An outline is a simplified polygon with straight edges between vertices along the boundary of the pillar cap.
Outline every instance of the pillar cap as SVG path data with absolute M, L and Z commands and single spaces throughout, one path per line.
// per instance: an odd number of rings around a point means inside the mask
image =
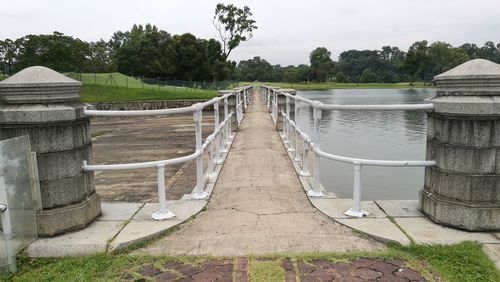
M 434 77 L 437 88 L 437 96 L 500 96 L 500 65 L 490 61 L 482 59 L 475 59 L 464 63 L 448 71 Z
M 11 104 L 21 104 L 44 103 L 60 102 L 79 101 L 79 91 L 81 83 L 51 69 L 41 66 L 33 66 L 25 69 L 0 82 L 0 103 Z
M 492 78 L 496 78 L 500 80 L 500 65 L 485 59 L 473 59 L 462 64 L 450 70 L 438 75 L 434 77 L 434 80 L 439 81 L 439 80 L 458 79 L 473 79 Z

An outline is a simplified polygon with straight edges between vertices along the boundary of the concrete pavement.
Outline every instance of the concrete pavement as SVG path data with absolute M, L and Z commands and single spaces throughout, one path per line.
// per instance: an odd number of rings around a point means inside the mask
M 179 230 L 134 253 L 162 255 L 205 255 L 228 256 L 276 253 L 330 252 L 340 252 L 384 249 L 383 245 L 367 237 L 362 236 L 328 218 L 312 206 L 303 192 L 301 184 L 295 172 L 267 111 L 254 94 L 252 102 L 237 134 L 206 209 L 194 219 L 181 226 Z

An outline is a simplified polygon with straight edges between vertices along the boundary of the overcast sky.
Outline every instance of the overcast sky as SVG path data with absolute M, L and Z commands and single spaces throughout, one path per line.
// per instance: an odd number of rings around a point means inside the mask
M 486 41 L 500 42 L 500 0 L 342 0 L 281 0 L 248 1 L 175 0 L 98 0 L 73 1 L 65 0 L 0 0 L 0 39 L 15 39 L 28 34 L 45 34 L 57 31 L 88 41 L 103 39 L 108 40 L 114 31 L 129 30 L 134 23 L 141 24 L 151 23 L 173 34 L 189 32 L 199 37 L 206 38 L 217 37 L 211 22 L 216 4 L 220 2 L 232 3 L 241 6 L 246 5 L 251 8 L 258 27 L 254 34 L 254 38 L 238 47 L 229 58 L 237 61 L 255 56 L 261 56 L 273 64 L 287 65 L 292 64 L 308 63 L 308 54 L 315 48 L 321 46 L 328 48 L 336 59 L 341 52 L 350 49 L 377 49 L 385 45 L 397 46 L 405 50 L 415 41 L 425 39 L 431 42 L 439 40 L 456 45 L 469 42 L 481 45 Z

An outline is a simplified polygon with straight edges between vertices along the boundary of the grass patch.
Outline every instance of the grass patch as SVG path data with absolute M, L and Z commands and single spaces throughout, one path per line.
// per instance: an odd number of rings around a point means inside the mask
M 380 258 L 403 259 L 409 267 L 415 269 L 431 281 L 437 278 L 447 281 L 500 281 L 500 273 L 494 265 L 482 251 L 479 244 L 471 242 L 465 242 L 460 244 L 447 246 L 438 245 L 434 246 L 417 245 L 403 246 L 396 244 L 389 244 L 386 250 L 379 252 L 321 253 L 295 255 L 285 254 L 265 256 L 272 260 L 259 261 L 253 257 L 249 257 L 249 274 L 251 281 L 283 281 L 284 271 L 281 267 L 281 259 L 288 257 L 295 261 L 310 261 L 316 259 L 324 259 L 335 262 L 347 261 L 359 258 Z M 0 277 L 0 280 L 15 281 L 115 281 L 137 270 L 142 264 L 150 264 L 159 265 L 169 260 L 178 260 L 193 263 L 197 263 L 216 258 L 206 257 L 195 257 L 139 256 L 120 253 L 71 258 L 44 258 L 32 259 L 21 256 L 18 260 L 18 273 L 4 277 Z
M 164 90 L 160 91 L 151 89 L 141 89 L 135 88 L 117 87 L 94 85 L 84 85 L 81 88 L 80 95 L 83 102 L 93 103 L 100 102 L 116 102 L 139 101 L 162 100 L 173 100 L 196 99 L 210 99 L 216 96 L 216 92 L 208 90 L 197 90 L 188 92 L 181 89 L 175 90 Z
M 448 281 L 500 281 L 500 271 L 496 269 L 493 263 L 482 251 L 479 244 L 471 242 L 464 242 L 460 244 L 444 246 L 425 246 L 421 245 L 399 246 L 394 247 L 393 252 L 396 254 L 400 252 L 408 255 L 414 259 L 426 261 L 441 277 Z
M 261 85 L 266 85 L 283 88 L 292 88 L 298 90 L 318 90 L 341 89 L 383 89 L 390 88 L 399 89 L 414 88 L 418 88 L 431 87 L 427 86 L 422 82 L 416 82 L 414 86 L 410 86 L 409 82 L 395 83 L 306 83 L 296 83 L 276 82 L 272 82 L 266 83 L 262 82 Z M 239 85 L 253 85 L 253 82 L 243 82 Z
M 284 281 L 284 271 L 279 262 L 275 261 L 258 261 L 252 260 L 250 263 L 249 280 L 253 282 L 268 281 Z

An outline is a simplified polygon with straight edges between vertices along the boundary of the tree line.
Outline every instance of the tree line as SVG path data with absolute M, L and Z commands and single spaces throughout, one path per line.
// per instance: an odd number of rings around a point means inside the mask
M 216 5 L 212 22 L 219 35 L 220 41 L 213 39 L 201 39 L 189 33 L 178 35 L 173 35 L 150 24 L 144 25 L 133 25 L 130 31 L 118 31 L 114 33 L 109 41 L 100 40 L 96 42 L 88 42 L 57 32 L 47 35 L 28 35 L 16 40 L 7 39 L 0 42 L 0 71 L 10 75 L 29 66 L 40 65 L 62 72 L 112 72 L 116 71 L 129 75 L 141 77 L 186 80 L 203 82 L 210 81 L 218 81 L 226 79 L 234 73 L 236 63 L 227 59 L 229 54 L 243 42 L 248 41 L 253 35 L 253 30 L 257 29 L 249 7 L 240 8 L 231 4 L 220 3 Z
M 378 50 L 350 50 L 342 52 L 335 63 L 331 58 L 331 54 L 325 47 L 318 47 L 310 53 L 310 65 L 286 66 L 272 65 L 261 57 L 240 61 L 236 67 L 234 75 L 236 80 L 247 81 L 296 82 L 325 82 L 330 81 L 356 83 L 386 83 L 424 81 L 429 82 L 435 76 L 471 59 L 483 58 L 500 64 L 500 44 L 489 41 L 480 47 L 475 44 L 466 43 L 454 48 L 451 44 L 439 41 L 430 44 L 425 40 L 415 42 L 405 52 L 397 47 L 385 46 Z
M 273 65 L 260 56 L 237 63 L 227 58 L 230 52 L 242 42 L 251 37 L 254 21 L 239 27 L 242 35 L 247 31 L 247 37 L 241 35 L 231 38 L 223 32 L 225 23 L 235 27 L 230 17 L 224 16 L 223 7 L 218 7 L 220 14 L 213 19 L 219 23 L 217 27 L 221 32 L 222 43 L 215 39 L 201 39 L 189 33 L 173 35 L 153 25 L 134 25 L 128 32 L 116 31 L 108 41 L 87 42 L 58 32 L 46 35 L 28 35 L 15 40 L 0 40 L 0 72 L 12 74 L 24 68 L 35 65 L 46 66 L 61 72 L 118 72 L 138 77 L 187 80 L 204 82 L 219 81 L 229 79 L 242 81 L 321 82 L 331 81 L 356 83 L 430 81 L 434 76 L 470 59 L 481 58 L 500 63 L 500 44 L 489 41 L 482 46 L 466 43 L 456 47 L 444 42 L 417 41 L 405 51 L 393 46 L 385 46 L 378 50 L 350 50 L 342 52 L 336 62 L 332 60 L 330 51 L 323 47 L 318 47 L 310 53 L 308 65 L 289 66 Z M 229 11 L 234 14 L 236 7 L 232 6 Z M 247 13 L 245 20 L 249 21 Z
M 208 81 L 227 79 L 235 64 L 224 59 L 221 44 L 215 39 L 200 39 L 189 33 L 178 35 L 173 35 L 152 25 L 134 25 L 130 31 L 119 31 L 114 33 L 109 41 L 86 42 L 58 32 L 48 35 L 28 35 L 16 40 L 8 40 L 0 41 L 0 70 L 4 70 L 8 75 L 30 66 L 37 65 L 46 66 L 61 72 L 112 72 L 116 71 L 133 76 L 155 78 L 174 78 L 197 81 Z

